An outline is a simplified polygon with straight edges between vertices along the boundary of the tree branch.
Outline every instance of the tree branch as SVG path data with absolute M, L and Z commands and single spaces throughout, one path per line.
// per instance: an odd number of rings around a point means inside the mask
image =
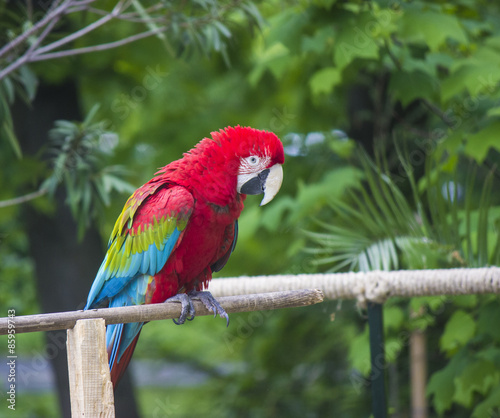
M 442 111 L 439 107 L 428 100 L 426 99 L 420 99 L 420 102 L 439 118 L 449 127 L 453 127 L 453 123 L 446 117 L 445 112 Z
M 57 23 L 60 19 L 60 15 L 56 16 L 47 24 L 45 28 L 35 41 L 28 49 L 25 54 L 26 55 L 30 55 L 35 49 L 39 47 L 39 46 L 52 30 L 53 28 Z
M 61 16 L 77 11 L 87 10 L 99 14 L 106 12 L 88 6 L 96 0 L 65 0 L 59 5 L 60 0 L 56 0 L 53 5 L 58 5 L 30 29 L 25 32 L 0 49 L 0 58 L 8 52 L 24 42 L 30 37 L 45 27 L 42 33 L 25 52 L 4 68 L 0 70 L 0 80 L 24 65 L 34 62 L 112 49 L 150 36 L 159 34 L 168 49 L 169 45 L 166 38 L 163 34 L 169 26 L 156 27 L 156 20 L 165 21 L 165 17 L 150 16 L 149 12 L 159 10 L 165 6 L 160 2 L 144 9 L 141 4 L 132 0 L 119 0 L 113 10 L 87 26 L 71 34 L 44 46 L 39 46 L 50 32 Z M 150 29 L 117 41 L 70 50 L 50 52 L 93 31 L 113 19 L 122 19 L 139 22 L 147 25 Z M 240 0 L 236 0 L 231 4 L 222 7 L 218 11 L 219 15 L 239 4 Z M 199 19 L 197 24 L 203 24 L 212 20 L 219 20 L 219 16 L 211 16 Z M 133 2 L 137 12 L 129 12 L 125 13 Z M 191 25 L 190 21 L 184 25 Z
M 40 55 L 36 55 L 31 58 L 29 62 L 33 62 L 51 59 L 64 57 L 76 55 L 93 52 L 101 51 L 111 49 L 130 43 L 134 42 L 139 40 L 162 32 L 166 30 L 167 26 L 163 26 L 155 30 L 143 32 L 117 41 L 112 42 L 88 47 L 84 47 L 71 50 L 67 50 Z M 2 78 L 2 74 L 0 71 L 0 79 Z
M 16 334 L 20 333 L 66 329 L 72 329 L 78 319 L 103 318 L 109 324 L 137 322 L 146 322 L 156 320 L 179 318 L 182 305 L 177 301 L 157 304 L 98 309 L 83 311 L 75 311 L 25 316 L 17 316 L 13 318 L 0 318 L 0 335 L 8 334 L 9 324 L 14 324 Z M 323 293 L 319 290 L 311 290 L 305 289 L 301 290 L 223 297 L 217 299 L 220 305 L 229 313 L 279 309 L 312 305 L 323 301 Z M 197 316 L 214 315 L 199 301 L 193 300 Z
M 0 49 L 0 57 L 4 56 L 8 52 L 27 40 L 27 39 L 49 23 L 56 17 L 64 14 L 67 9 L 73 4 L 73 0 L 65 0 L 61 5 L 57 7 L 51 12 L 50 11 L 39 21 L 29 29 L 17 37 Z
M 40 55 L 64 45 L 85 35 L 105 24 L 109 21 L 113 19 L 116 15 L 120 13 L 121 8 L 117 8 L 118 5 L 122 6 L 123 2 L 119 2 L 112 12 L 104 16 L 96 21 L 81 29 L 59 40 L 38 49 L 35 53 L 35 55 Z
M 2 201 L 0 201 L 0 208 L 21 204 L 34 199 L 42 196 L 46 194 L 48 191 L 47 189 L 41 189 L 39 190 L 31 193 L 18 197 Z

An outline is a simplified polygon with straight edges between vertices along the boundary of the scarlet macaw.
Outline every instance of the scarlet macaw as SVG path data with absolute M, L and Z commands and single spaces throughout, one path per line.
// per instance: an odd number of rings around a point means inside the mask
M 160 169 L 152 179 L 135 191 L 127 201 L 112 231 L 106 254 L 89 293 L 85 309 L 107 306 L 115 307 L 165 302 L 168 298 L 182 302 L 182 313 L 177 323 L 181 324 L 195 316 L 191 297 L 199 298 L 208 308 L 228 321 L 228 315 L 209 292 L 202 292 L 212 278 L 212 272 L 217 272 L 223 268 L 236 244 L 238 229 L 237 220 L 243 208 L 246 195 L 264 194 L 261 206 L 272 200 L 281 186 L 283 175 L 284 152 L 282 143 L 274 133 L 238 126 L 211 133 L 212 138 L 205 138 L 181 158 Z M 107 325 L 106 339 L 112 381 L 115 386 L 128 365 L 144 323 Z

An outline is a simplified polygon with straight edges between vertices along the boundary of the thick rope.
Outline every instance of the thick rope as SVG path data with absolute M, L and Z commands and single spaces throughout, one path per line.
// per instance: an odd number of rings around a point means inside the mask
M 243 294 L 263 293 L 286 290 L 309 289 L 314 288 L 322 290 L 326 299 L 357 299 L 359 305 L 365 307 L 367 301 L 382 303 L 389 297 L 405 297 L 439 295 L 448 295 L 500 293 L 500 267 L 489 267 L 489 268 L 425 270 L 378 271 L 374 272 L 360 273 L 312 274 L 246 277 L 213 279 L 208 288 L 214 296 L 229 296 Z

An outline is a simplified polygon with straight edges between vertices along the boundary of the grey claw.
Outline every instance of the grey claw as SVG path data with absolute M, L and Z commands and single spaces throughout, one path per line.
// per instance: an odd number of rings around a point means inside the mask
M 229 327 L 229 316 L 222 307 L 212 295 L 209 291 L 192 291 L 188 293 L 189 297 L 199 299 L 204 305 L 208 310 L 214 312 L 214 319 L 218 313 L 221 318 L 225 318 L 227 322 L 226 326 Z
M 173 319 L 173 322 L 177 325 L 181 325 L 185 323 L 186 319 L 190 321 L 194 319 L 195 315 L 195 311 L 194 306 L 191 299 L 188 295 L 184 293 L 180 293 L 166 300 L 165 302 L 176 301 L 181 303 L 181 314 L 178 320 Z

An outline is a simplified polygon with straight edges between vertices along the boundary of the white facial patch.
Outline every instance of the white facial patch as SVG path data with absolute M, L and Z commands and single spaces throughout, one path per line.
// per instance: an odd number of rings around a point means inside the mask
M 267 167 L 271 160 L 270 156 L 261 157 L 255 155 L 240 159 L 240 165 L 238 173 L 240 175 L 253 174 L 258 173 L 267 168 Z

